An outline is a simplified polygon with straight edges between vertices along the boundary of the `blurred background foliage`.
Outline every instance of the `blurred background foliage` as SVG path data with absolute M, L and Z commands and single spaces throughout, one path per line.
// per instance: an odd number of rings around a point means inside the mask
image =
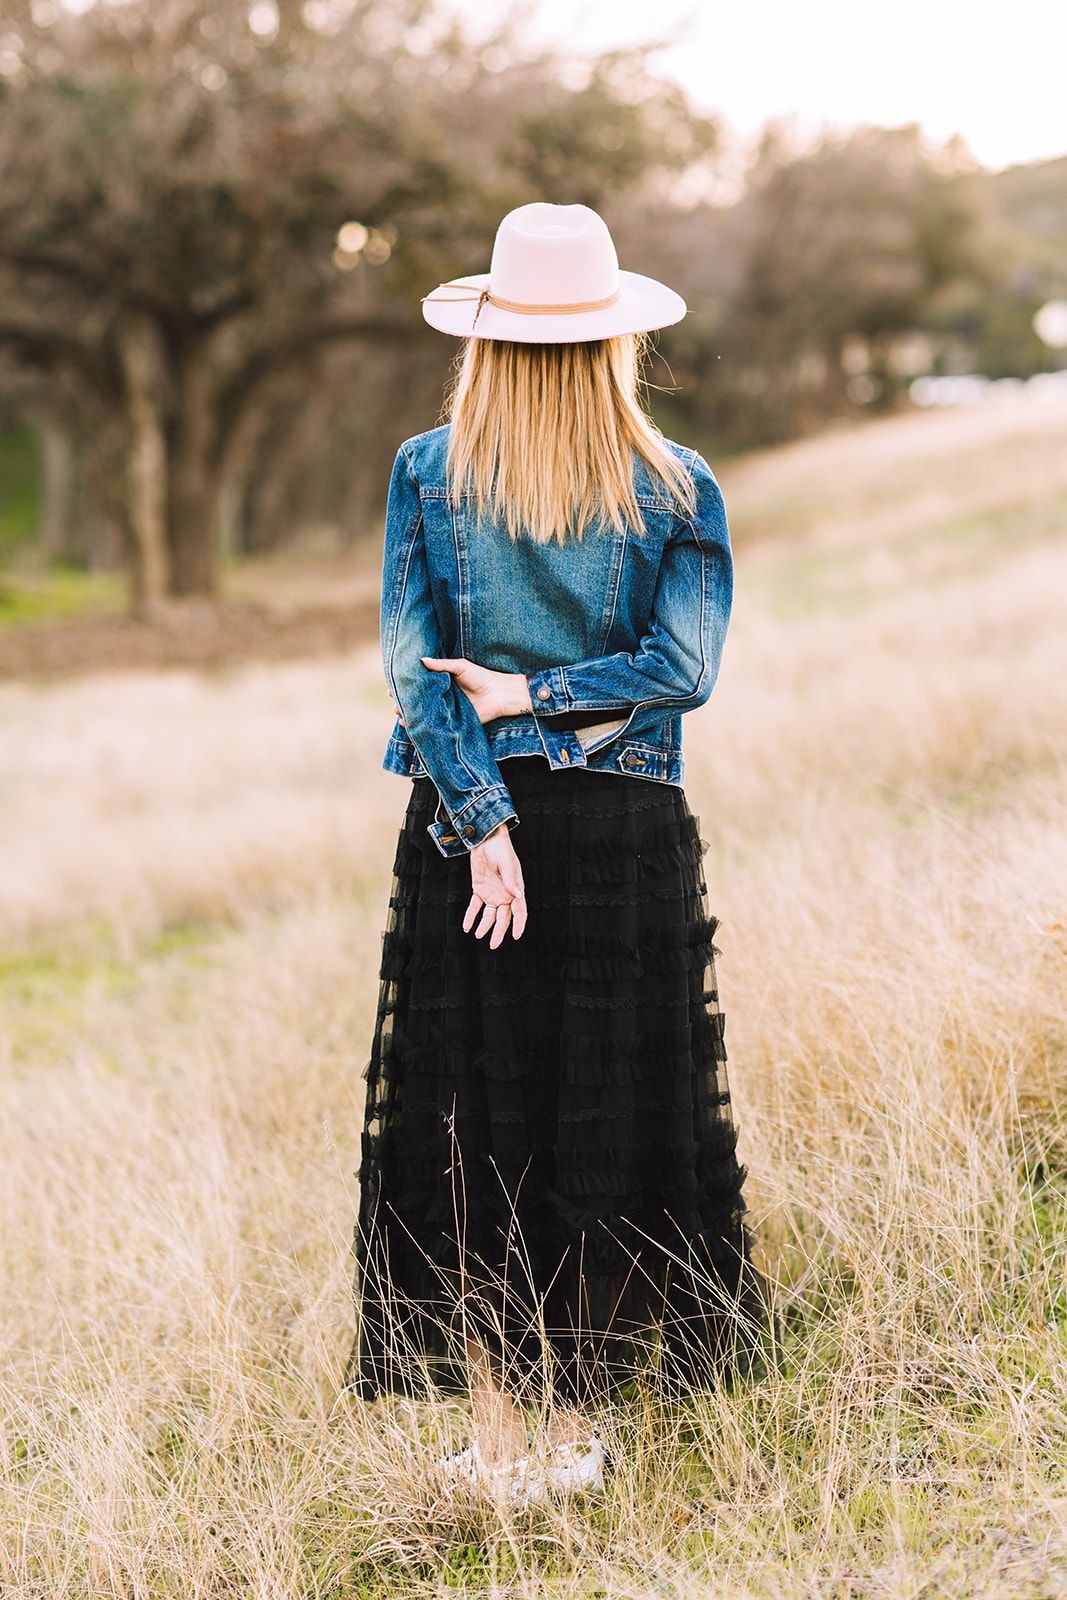
M 1062 361 L 1032 330 L 1036 309 L 1067 292 L 1067 158 L 985 172 L 958 141 L 933 148 L 917 126 L 861 127 L 799 148 L 768 122 L 737 196 L 708 200 L 724 131 L 719 119 L 696 113 L 680 87 L 655 75 L 650 46 L 607 52 L 581 70 L 557 52 L 515 48 L 514 12 L 476 42 L 437 0 L 140 0 L 66 8 L 51 0 L 7 5 L 0 47 L 0 562 L 94 575 L 147 616 L 171 597 L 212 597 L 228 562 L 317 539 L 340 551 L 378 534 L 390 461 L 400 439 L 434 424 L 457 343 L 426 328 L 418 300 L 443 278 L 488 267 L 495 227 L 506 210 L 535 198 L 593 205 L 610 223 L 622 265 L 667 279 L 688 299 L 690 316 L 659 336 L 652 400 L 660 426 L 719 455 L 802 436 L 835 420 L 906 406 L 910 381 L 927 372 L 1022 378 Z M 0 584 L 0 616 L 19 613 L 21 591 Z M 61 582 L 47 604 L 65 609 Z

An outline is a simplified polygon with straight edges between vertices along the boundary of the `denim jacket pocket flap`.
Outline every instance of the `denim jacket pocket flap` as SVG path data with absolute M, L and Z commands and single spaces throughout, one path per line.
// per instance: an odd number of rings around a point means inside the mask
M 651 744 L 628 742 L 621 747 L 616 755 L 616 765 L 623 772 L 637 776 L 642 776 L 675 783 L 680 782 L 681 758 L 679 752 L 661 749 Z

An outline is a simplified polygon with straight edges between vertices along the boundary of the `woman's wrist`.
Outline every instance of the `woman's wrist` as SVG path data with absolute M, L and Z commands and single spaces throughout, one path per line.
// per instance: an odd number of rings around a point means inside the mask
M 516 714 L 528 713 L 533 711 L 532 700 L 530 693 L 528 678 L 525 674 L 516 674 L 518 695 Z

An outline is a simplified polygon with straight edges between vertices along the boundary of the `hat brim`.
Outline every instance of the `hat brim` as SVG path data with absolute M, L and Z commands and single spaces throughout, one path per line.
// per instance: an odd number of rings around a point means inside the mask
M 477 298 L 449 299 L 456 285 L 482 289 L 489 283 L 489 273 L 465 275 L 450 281 L 437 300 L 432 295 L 421 302 L 424 319 L 437 330 L 460 337 L 470 336 L 520 342 L 581 342 L 652 330 L 681 321 L 688 311 L 683 297 L 658 280 L 636 273 L 620 270 L 620 295 L 610 306 L 595 311 L 545 314 L 507 311 L 485 301 L 474 327 Z

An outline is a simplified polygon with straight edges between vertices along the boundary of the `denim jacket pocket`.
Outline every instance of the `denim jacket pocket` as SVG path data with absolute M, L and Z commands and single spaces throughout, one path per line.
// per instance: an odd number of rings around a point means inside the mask
M 619 770 L 629 775 L 643 777 L 657 781 L 677 784 L 681 782 L 683 769 L 682 751 L 668 749 L 649 743 L 627 742 L 615 754 L 615 764 Z

